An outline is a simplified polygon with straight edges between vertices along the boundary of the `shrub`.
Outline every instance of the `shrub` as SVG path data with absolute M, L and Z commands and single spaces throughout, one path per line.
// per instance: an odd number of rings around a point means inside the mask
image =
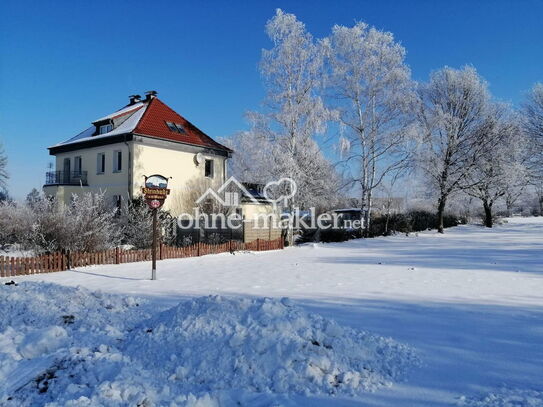
M 413 210 L 406 213 L 389 215 L 388 219 L 386 216 L 377 216 L 372 219 L 372 223 L 370 227 L 370 236 L 374 236 L 389 235 L 395 233 L 406 233 L 417 232 L 426 230 L 435 229 L 437 224 L 437 214 L 433 212 L 422 210 Z M 467 221 L 453 214 L 447 213 L 444 217 L 444 227 L 446 228 L 459 225 Z
M 106 204 L 103 194 L 86 193 L 81 195 L 73 195 L 72 202 L 69 206 L 51 199 L 44 199 L 36 203 L 30 210 L 33 216 L 32 231 L 28 236 L 29 244 L 36 252 L 49 252 L 65 250 L 78 251 L 98 251 L 111 248 L 120 243 L 121 231 L 119 227 L 114 221 L 117 210 Z
M 130 245 L 138 249 L 146 249 L 152 247 L 152 213 L 143 197 L 139 197 L 130 201 L 123 212 L 115 218 L 118 226 L 122 231 L 122 243 Z M 158 226 L 159 232 L 162 232 L 162 242 L 172 245 L 176 238 L 175 233 L 176 229 L 175 222 L 167 211 L 159 210 L 158 215 Z

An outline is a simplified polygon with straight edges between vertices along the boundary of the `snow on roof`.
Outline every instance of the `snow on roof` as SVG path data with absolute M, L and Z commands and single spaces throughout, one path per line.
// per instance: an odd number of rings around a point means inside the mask
M 96 132 L 96 127 L 92 126 L 74 137 L 66 141 L 57 144 L 52 147 L 58 146 L 65 145 L 87 141 L 92 139 L 93 140 L 101 139 L 121 134 L 128 133 L 132 132 L 145 112 L 146 108 L 140 108 L 134 113 L 125 121 L 119 126 L 111 131 L 110 132 L 94 136 L 92 135 Z
M 125 107 L 107 116 L 101 118 L 93 122 L 93 126 L 87 129 L 76 136 L 57 144 L 53 145 L 52 148 L 69 145 L 92 140 L 104 139 L 108 137 L 122 134 L 131 133 L 199 146 L 231 152 L 232 150 L 214 140 L 161 101 L 154 97 L 154 98 Z M 100 134 L 96 134 L 96 128 L 99 123 L 109 119 L 112 119 L 120 117 L 126 120 L 108 133 Z M 183 127 L 184 131 L 181 133 L 170 129 L 167 124 L 169 122 L 176 123 Z
M 92 123 L 96 123 L 102 121 L 115 118 L 129 113 L 137 110 L 141 108 L 146 105 L 142 102 L 139 102 L 132 105 L 127 106 L 109 115 L 103 117 L 92 122 Z

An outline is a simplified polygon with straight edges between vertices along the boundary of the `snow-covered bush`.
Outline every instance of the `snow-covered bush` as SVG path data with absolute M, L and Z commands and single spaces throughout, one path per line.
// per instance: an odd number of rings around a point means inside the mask
M 112 248 L 120 242 L 120 226 L 114 222 L 115 210 L 105 203 L 103 194 L 86 193 L 82 195 L 74 195 L 70 205 L 66 205 L 53 199 L 42 198 L 26 204 L 0 203 L 0 246 L 16 244 L 25 249 L 33 250 L 38 253 L 51 252 L 64 250 L 79 251 L 96 251 Z
M 31 211 L 25 206 L 20 206 L 8 201 L 0 201 L 0 248 L 4 248 L 9 245 L 15 244 L 19 244 L 27 247 L 32 234 L 33 215 Z
M 146 249 L 151 247 L 152 243 L 152 212 L 141 196 L 129 202 L 125 210 L 115 220 L 119 228 L 122 229 L 122 242 L 138 249 Z M 168 212 L 163 210 L 159 210 L 158 215 L 158 228 L 162 235 L 162 241 L 167 244 L 171 244 L 175 239 L 175 220 L 171 218 Z
M 144 200 L 140 198 L 141 199 L 135 199 L 129 202 L 125 211 L 116 219 L 116 223 L 123 226 L 123 235 L 122 240 L 124 244 L 128 244 L 138 249 L 151 247 L 152 241 L 152 236 L 151 232 L 152 224 L 152 214 Z
M 45 199 L 35 203 L 32 212 L 34 216 L 33 230 L 31 235 L 32 245 L 35 250 L 48 252 L 64 250 L 79 251 L 97 251 L 111 248 L 120 243 L 120 226 L 114 222 L 116 210 L 105 202 L 103 194 L 86 193 L 81 195 L 73 195 L 71 205 L 66 205 L 50 199 Z

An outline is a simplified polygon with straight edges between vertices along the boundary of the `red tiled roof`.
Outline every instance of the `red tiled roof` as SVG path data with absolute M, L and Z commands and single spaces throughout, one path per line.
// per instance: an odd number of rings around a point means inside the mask
M 196 127 L 157 98 L 153 97 L 148 103 L 147 109 L 133 131 L 133 133 L 145 135 L 173 141 L 229 151 L 231 150 L 217 142 Z M 165 122 L 171 122 L 181 124 L 185 130 L 185 134 L 183 134 L 170 130 Z

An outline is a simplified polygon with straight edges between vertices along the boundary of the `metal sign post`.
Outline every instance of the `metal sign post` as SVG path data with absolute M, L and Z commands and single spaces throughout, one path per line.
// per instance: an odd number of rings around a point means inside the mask
M 142 189 L 142 193 L 143 193 L 147 204 L 152 211 L 152 273 L 151 280 L 156 280 L 156 257 L 158 234 L 157 225 L 158 209 L 163 206 L 165 200 L 170 191 L 167 187 L 168 182 L 168 178 L 161 175 L 156 174 L 145 178 L 145 185 Z
M 156 280 L 156 263 L 157 235 L 157 217 L 158 209 L 154 208 L 155 209 L 152 209 L 153 216 L 152 225 L 153 232 L 152 239 L 152 275 L 151 280 Z

